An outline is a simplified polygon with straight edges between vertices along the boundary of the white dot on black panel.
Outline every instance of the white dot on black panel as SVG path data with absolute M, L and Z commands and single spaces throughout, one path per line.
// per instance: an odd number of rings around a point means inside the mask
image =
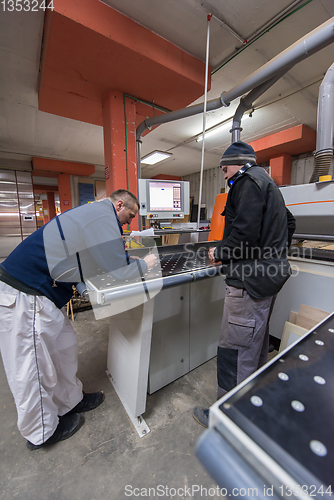
M 305 406 L 299 401 L 295 400 L 291 402 L 291 405 L 294 410 L 298 412 L 303 412 L 305 410 Z
M 278 375 L 278 376 L 282 381 L 286 381 L 289 380 L 289 376 L 286 374 L 282 372 L 281 371 Z
M 261 398 L 257 396 L 252 396 L 251 398 L 251 402 L 254 406 L 259 407 L 263 405 L 263 402 Z
M 310 443 L 310 447 L 313 452 L 314 453 L 319 456 L 322 457 L 327 455 L 327 449 L 325 445 L 319 441 L 315 440 L 312 440 Z
M 309 360 L 308 356 L 301 354 L 300 353 L 299 358 L 303 361 L 307 361 Z
M 314 381 L 318 384 L 323 385 L 327 382 L 326 381 L 323 377 L 319 376 L 314 376 Z
M 324 342 L 320 340 L 316 340 L 315 343 L 318 345 L 323 346 L 324 344 Z

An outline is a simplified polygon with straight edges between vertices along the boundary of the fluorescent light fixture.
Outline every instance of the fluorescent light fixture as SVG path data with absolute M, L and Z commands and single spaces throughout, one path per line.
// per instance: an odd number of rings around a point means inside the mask
M 216 126 L 212 127 L 212 128 L 205 131 L 205 139 L 227 128 L 232 128 L 233 119 L 231 118 L 229 122 L 226 122 Z M 203 140 L 203 134 L 201 134 L 197 137 L 196 142 L 199 142 Z M 249 118 L 249 114 L 245 114 L 242 119 L 244 120 L 248 118 Z
M 221 130 L 225 129 L 229 127 L 232 127 L 232 123 L 225 123 L 211 130 L 209 128 L 209 130 L 205 132 L 205 139 L 217 133 L 223 131 Z M 203 140 L 203 134 L 201 134 L 201 135 L 197 137 L 196 142 L 199 142 Z
M 161 151 L 154 151 L 149 154 L 145 156 L 141 159 L 141 163 L 152 165 L 153 165 L 166 159 L 172 156 L 172 154 L 170 153 L 165 152 Z

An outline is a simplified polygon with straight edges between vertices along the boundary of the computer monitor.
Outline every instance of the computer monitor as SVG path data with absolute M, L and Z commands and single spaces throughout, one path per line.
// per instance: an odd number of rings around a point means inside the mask
M 139 188 L 140 215 L 153 220 L 162 219 L 180 219 L 189 214 L 189 182 L 172 180 L 144 179 L 138 180 Z

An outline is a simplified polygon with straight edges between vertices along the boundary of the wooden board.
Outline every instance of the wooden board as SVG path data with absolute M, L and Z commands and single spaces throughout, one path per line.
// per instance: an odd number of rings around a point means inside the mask
M 304 328 L 302 327 L 287 321 L 285 324 L 281 341 L 280 345 L 279 352 L 283 351 L 287 346 L 292 344 L 297 338 L 302 336 L 310 329 Z
M 296 324 L 297 319 L 298 315 L 298 313 L 294 311 L 291 311 L 289 317 L 289 322 L 295 324 Z
M 301 304 L 299 308 L 299 310 L 298 314 L 311 319 L 315 322 L 314 324 L 318 323 L 324 319 L 329 315 L 329 313 L 325 311 Z

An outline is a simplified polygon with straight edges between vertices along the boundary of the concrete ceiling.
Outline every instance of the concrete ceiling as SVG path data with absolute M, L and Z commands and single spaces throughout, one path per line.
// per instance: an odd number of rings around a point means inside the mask
M 207 13 L 213 14 L 210 24 L 210 51 L 209 62 L 213 70 L 209 100 L 219 97 L 222 92 L 229 90 L 293 43 L 334 16 L 334 0 L 317 0 L 303 1 L 281 0 L 277 2 L 269 0 L 179 0 L 106 0 L 104 2 L 197 58 L 205 61 L 207 30 Z M 0 168 L 27 168 L 33 156 L 96 164 L 96 177 L 104 178 L 103 127 L 53 115 L 38 110 L 38 83 L 43 32 L 44 12 L 0 12 Z M 319 86 L 327 70 L 333 62 L 334 48 L 333 44 L 297 65 L 256 101 L 252 118 L 243 121 L 242 140 L 250 142 L 270 134 L 301 124 L 316 130 L 317 103 Z M 143 177 L 165 174 L 182 176 L 200 171 L 202 142 L 197 143 L 196 138 L 202 131 L 203 115 L 192 117 L 161 125 L 143 138 L 142 157 L 155 149 L 172 152 L 171 158 L 153 166 L 142 166 Z M 222 152 L 230 143 L 229 126 L 220 133 L 206 140 L 204 169 L 217 166 Z M 229 107 L 209 112 L 206 119 L 206 129 L 232 117 L 240 100 L 235 100 Z M 245 44 L 229 31 L 226 24 L 232 29 Z

